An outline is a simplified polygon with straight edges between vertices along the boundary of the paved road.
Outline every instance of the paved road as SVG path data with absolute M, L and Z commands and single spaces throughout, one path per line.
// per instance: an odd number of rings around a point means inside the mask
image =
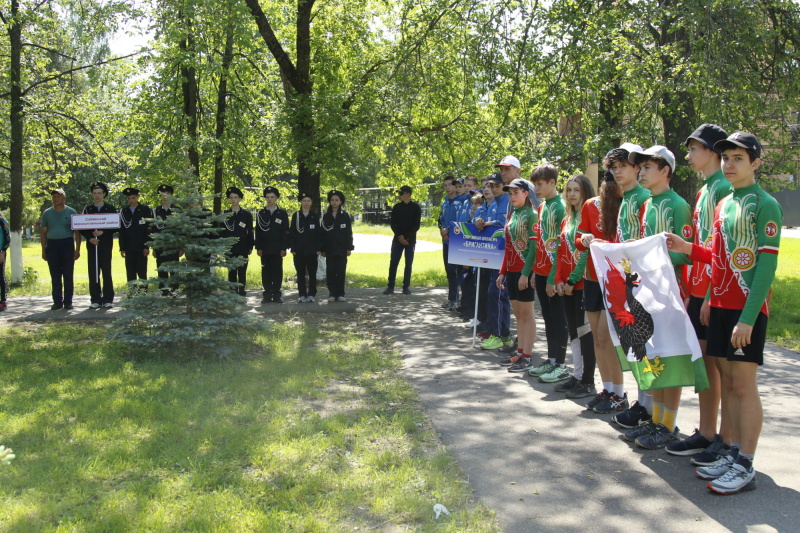
M 507 371 L 496 364 L 498 356 L 471 348 L 469 332 L 453 314 L 437 307 L 447 297 L 445 288 L 413 289 L 414 295 L 383 296 L 380 289 L 348 289 L 348 303 L 260 305 L 255 295 L 248 302 L 251 312 L 269 313 L 373 311 L 386 332 L 396 340 L 407 374 L 422 399 L 432 423 L 465 472 L 478 498 L 495 511 L 504 530 L 509 533 L 560 531 L 594 531 L 613 532 L 732 531 L 739 532 L 796 531 L 800 498 L 800 462 L 793 455 L 800 447 L 800 403 L 797 392 L 800 387 L 800 354 L 770 345 L 759 379 L 765 412 L 764 428 L 755 463 L 760 487 L 753 492 L 727 497 L 710 493 L 693 472 L 688 460 L 658 451 L 643 451 L 624 441 L 608 415 L 588 414 L 577 400 L 567 400 L 546 385 Z M 88 311 L 88 299 L 78 298 L 73 312 L 49 311 L 48 297 L 11 299 L 9 311 L 0 314 L 0 327 L 10 327 L 9 320 L 70 320 L 110 318 L 121 311 Z M 685 435 L 692 432 L 698 416 L 697 396 L 686 390 L 677 423 Z M 539 316 L 536 354 L 544 352 L 543 325 Z M 433 502 L 456 508 L 459 502 Z M 626 376 L 627 385 L 633 386 L 632 377 Z

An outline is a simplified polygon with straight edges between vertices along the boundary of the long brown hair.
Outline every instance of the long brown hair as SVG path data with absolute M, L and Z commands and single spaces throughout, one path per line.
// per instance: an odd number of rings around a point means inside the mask
M 595 196 L 595 191 L 590 179 L 584 174 L 576 174 L 568 180 L 564 187 L 563 194 L 566 206 L 566 216 L 572 219 L 575 215 L 580 213 L 583 203 L 587 200 Z M 567 189 L 570 182 L 576 182 L 579 187 L 581 195 L 581 201 L 577 207 L 573 207 L 567 200 Z

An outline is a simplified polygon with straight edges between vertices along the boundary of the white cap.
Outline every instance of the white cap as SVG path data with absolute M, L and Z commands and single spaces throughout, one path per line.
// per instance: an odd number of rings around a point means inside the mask
M 617 148 L 622 149 L 623 149 L 629 152 L 629 153 L 636 152 L 642 152 L 643 148 L 640 145 L 632 143 L 626 142 Z
M 650 157 L 656 156 L 664 159 L 673 171 L 675 170 L 675 158 L 673 153 L 667 148 L 661 145 L 655 145 L 645 150 L 629 151 L 629 162 L 633 164 L 637 164 L 637 161 L 642 155 Z
M 507 166 L 511 166 L 520 169 L 521 167 L 519 160 L 515 157 L 511 155 L 507 155 L 499 163 L 494 166 L 496 167 Z

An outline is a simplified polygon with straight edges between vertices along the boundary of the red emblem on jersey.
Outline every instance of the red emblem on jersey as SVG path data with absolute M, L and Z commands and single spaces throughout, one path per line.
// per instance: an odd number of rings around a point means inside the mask
M 767 223 L 765 228 L 765 232 L 768 237 L 773 237 L 777 235 L 778 230 L 777 223 L 771 221 Z
M 692 227 L 688 225 L 684 225 L 682 229 L 682 233 L 684 238 L 686 239 L 690 239 L 693 235 L 693 231 Z

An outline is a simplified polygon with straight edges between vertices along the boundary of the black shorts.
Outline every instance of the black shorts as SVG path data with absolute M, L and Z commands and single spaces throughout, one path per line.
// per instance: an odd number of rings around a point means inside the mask
M 535 293 L 530 274 L 528 278 L 529 283 L 527 289 L 520 291 L 518 287 L 518 284 L 521 277 L 521 272 L 507 272 L 504 282 L 509 294 L 509 299 L 524 302 L 533 302 Z
M 605 310 L 605 303 L 600 286 L 599 282 L 586 279 L 584 281 L 583 298 L 584 310 L 587 312 L 599 312 Z
M 700 322 L 700 312 L 705 298 L 690 296 L 689 304 L 687 310 L 688 315 L 693 326 L 698 340 L 707 340 L 707 327 Z
M 767 324 L 768 318 L 763 313 L 759 313 L 751 334 L 751 343 L 742 349 L 734 349 L 731 343 L 731 337 L 734 328 L 739 321 L 742 310 L 726 309 L 711 307 L 709 325 L 707 329 L 707 356 L 723 357 L 732 362 L 748 362 L 763 365 L 763 352 L 766 338 Z

